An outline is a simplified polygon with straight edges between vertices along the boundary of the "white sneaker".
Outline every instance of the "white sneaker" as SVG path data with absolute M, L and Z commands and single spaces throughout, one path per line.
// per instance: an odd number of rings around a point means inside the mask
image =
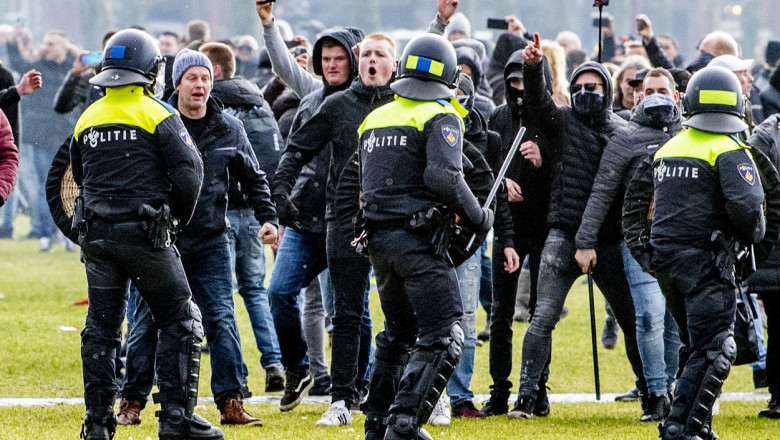
M 329 426 L 352 425 L 352 417 L 350 411 L 346 406 L 344 400 L 340 400 L 333 403 L 330 407 L 315 424 L 318 426 Z
M 429 424 L 433 426 L 449 426 L 451 421 L 451 412 L 449 407 L 446 401 L 446 396 L 443 392 L 441 396 L 436 404 L 433 410 L 429 419 Z

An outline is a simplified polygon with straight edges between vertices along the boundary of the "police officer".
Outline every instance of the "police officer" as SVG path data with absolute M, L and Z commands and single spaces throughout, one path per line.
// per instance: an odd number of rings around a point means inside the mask
M 441 246 L 437 254 L 431 244 L 433 234 L 445 237 L 447 228 L 436 227 L 436 219 L 457 214 L 477 231 L 489 231 L 493 222 L 493 211 L 481 207 L 462 177 L 463 110 L 454 98 L 453 91 L 459 73 L 454 48 L 445 38 L 427 33 L 414 39 L 405 48 L 399 68 L 398 80 L 390 85 L 397 95 L 395 100 L 371 112 L 358 130 L 360 158 L 362 170 L 362 204 L 369 232 L 368 248 L 376 276 L 386 327 L 376 338 L 377 349 L 366 412 L 366 439 L 404 439 L 431 438 L 420 427 L 429 417 L 460 357 L 464 336 L 460 324 L 462 309 L 456 276 Z
M 120 344 L 120 329 L 125 313 L 130 279 L 149 305 L 159 331 L 159 342 L 155 356 L 159 393 L 162 409 L 159 413 L 159 439 L 223 439 L 223 432 L 193 412 L 197 397 L 201 342 L 203 334 L 200 311 L 193 302 L 179 255 L 170 242 L 176 225 L 184 225 L 189 221 L 195 207 L 203 177 L 203 163 L 176 110 L 152 97 L 150 92 L 158 74 L 164 72 L 160 52 L 154 39 L 143 31 L 129 29 L 118 32 L 105 45 L 103 71 L 89 82 L 106 89 L 106 96 L 87 108 L 76 124 L 70 153 L 74 179 L 79 187 L 83 204 L 77 201 L 74 222 L 78 226 L 88 284 L 89 307 L 81 347 L 85 392 L 86 416 L 81 435 L 89 440 L 109 440 L 115 434 L 116 420 L 113 410 L 117 389 L 114 372 L 115 353 Z
M 683 345 L 680 362 L 683 368 L 676 385 L 671 411 L 660 429 L 662 440 L 701 438 L 706 440 L 716 438 L 711 429 L 711 411 L 736 355 L 733 327 L 735 320 L 735 262 L 739 267 L 744 247 L 759 242 L 765 234 L 765 219 L 762 207 L 764 192 L 749 147 L 735 135 L 747 128 L 741 118 L 745 106 L 738 78 L 730 71 L 721 67 L 707 67 L 694 74 L 688 85 L 683 105 L 690 118 L 683 123 L 686 128 L 661 147 L 653 156 L 655 211 L 651 226 L 650 243 L 653 249 L 650 266 L 654 270 L 670 311 L 678 324 Z

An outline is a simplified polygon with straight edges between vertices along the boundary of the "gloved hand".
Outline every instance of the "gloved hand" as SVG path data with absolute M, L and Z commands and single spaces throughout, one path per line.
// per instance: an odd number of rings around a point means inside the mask
M 489 231 L 492 227 L 494 223 L 495 217 L 493 210 L 489 208 L 481 208 L 483 216 L 482 215 L 482 220 L 479 224 L 475 225 L 479 232 L 485 233 Z
M 138 214 L 149 221 L 143 224 L 155 249 L 164 249 L 171 245 L 170 216 L 170 210 L 167 204 L 162 205 L 158 210 L 148 204 L 139 205 Z
M 299 212 L 287 195 L 281 194 L 276 194 L 272 199 L 276 207 L 277 216 L 281 225 L 287 226 L 292 228 L 298 232 L 301 230 L 301 226 L 298 220 Z

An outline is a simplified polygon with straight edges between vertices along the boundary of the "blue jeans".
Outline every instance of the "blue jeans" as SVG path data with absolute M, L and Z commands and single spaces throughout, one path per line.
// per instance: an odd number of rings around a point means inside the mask
M 31 207 L 31 221 L 33 225 L 39 225 L 41 237 L 46 237 L 50 238 L 54 236 L 57 230 L 46 199 L 45 190 L 47 175 L 57 150 L 51 150 L 39 147 L 33 147 L 34 170 L 35 174 L 34 179 L 34 190 L 33 199 L 30 203 Z
M 125 380 L 118 396 L 131 400 L 137 400 L 142 402 L 142 407 L 145 406 L 153 384 L 155 371 L 154 362 L 157 343 L 157 328 L 154 323 L 150 309 L 139 293 L 135 285 L 131 283 L 129 288 L 128 315 L 129 332 L 127 339 L 127 346 Z
M 238 287 L 238 292 L 242 297 L 246 306 L 258 349 L 261 353 L 260 364 L 265 369 L 272 367 L 281 366 L 281 354 L 276 332 L 270 310 L 267 292 L 264 286 L 264 282 L 266 273 L 264 247 L 261 239 L 256 235 L 262 227 L 254 217 L 254 213 L 251 209 L 239 210 L 227 210 L 229 225 L 227 230 L 229 242 L 229 248 Z
M 277 333 L 281 354 L 281 361 L 286 370 L 309 369 L 309 360 L 307 356 L 307 347 L 302 329 L 300 304 L 299 300 L 301 289 L 309 285 L 314 278 L 327 267 L 325 233 L 297 232 L 291 228 L 285 228 L 283 238 L 278 250 L 268 289 L 268 295 L 271 313 Z
M 479 301 L 486 313 L 489 320 L 491 316 L 491 312 L 493 292 L 492 260 L 487 253 L 487 239 L 480 247 L 476 254 L 480 256 L 481 270 L 481 275 L 479 287 Z
M 9 195 L 4 205 L 0 209 L 0 231 L 10 236 L 9 239 L 13 234 L 13 225 L 17 209 L 17 200 L 16 191 L 12 191 Z
M 758 360 L 750 364 L 753 371 L 764 370 L 766 369 L 766 361 L 767 351 L 766 342 L 764 338 L 763 324 L 760 312 L 754 316 L 753 322 L 758 344 Z M 750 294 L 753 300 L 757 299 L 757 294 Z
M 642 366 L 649 394 L 662 395 L 672 391 L 679 359 L 678 357 L 680 342 L 676 324 L 670 313 L 666 308 L 666 301 L 655 278 L 643 271 L 641 267 L 631 254 L 624 241 L 622 247 L 622 256 L 626 277 L 630 288 L 635 310 L 637 343 L 642 362 Z
M 470 384 L 474 368 L 476 340 L 476 312 L 479 300 L 480 282 L 482 271 L 482 255 L 481 249 L 456 268 L 461 299 L 463 307 L 463 316 L 461 323 L 465 338 L 461 358 L 447 384 L 446 388 L 452 406 L 462 402 L 469 402 L 473 400 L 474 395 L 470 388 Z
M 232 274 L 228 241 L 224 234 L 212 240 L 198 245 L 196 249 L 182 249 L 182 261 L 192 293 L 194 301 L 201 310 L 206 338 L 210 347 L 210 359 L 212 371 L 211 386 L 215 402 L 220 408 L 225 399 L 241 395 L 241 389 L 246 383 L 242 354 L 234 310 L 232 282 Z

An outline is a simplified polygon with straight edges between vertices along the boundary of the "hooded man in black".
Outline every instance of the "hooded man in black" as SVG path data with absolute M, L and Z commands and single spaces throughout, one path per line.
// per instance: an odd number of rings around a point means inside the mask
M 524 113 L 523 51 L 519 50 L 511 55 L 504 69 L 506 103 L 496 109 L 489 121 L 490 128 L 500 133 L 502 140 L 502 151 L 498 160 L 491 163 L 493 169 L 498 169 L 505 158 L 521 125 L 525 125 L 531 128 L 524 136 L 522 146 L 508 168 L 505 184 L 509 192 L 503 191 L 499 194 L 496 224 L 494 228 L 493 269 L 493 301 L 491 312 L 490 372 L 493 380 L 490 400 L 481 411 L 489 416 L 508 413 L 507 402 L 512 384 L 509 378 L 512 367 L 512 327 L 520 264 L 525 256 L 529 256 L 529 267 L 531 275 L 531 296 L 528 307 L 532 312 L 536 299 L 536 288 L 542 249 L 548 230 L 546 222 L 550 190 L 550 157 L 543 157 L 538 144 L 542 144 L 543 140 L 535 124 L 528 124 L 533 114 Z M 543 64 L 544 76 L 549 79 L 552 75 L 546 60 Z M 546 373 L 538 387 L 541 393 L 546 392 Z M 546 415 L 542 404 L 537 411 L 537 415 Z M 543 149 L 545 156 L 549 154 L 549 149 Z M 551 81 L 545 81 L 549 91 Z M 539 401 L 547 400 L 543 396 Z
M 573 283 L 582 273 L 574 257 L 576 249 L 574 238 L 578 228 L 597 172 L 600 159 L 608 140 L 614 131 L 626 123 L 611 112 L 612 96 L 612 84 L 607 70 L 600 64 L 589 62 L 578 67 L 572 76 L 572 107 L 558 107 L 546 91 L 541 67 L 542 55 L 538 40 L 524 50 L 525 109 L 531 114 L 547 115 L 535 121 L 551 148 L 560 153 L 560 160 L 553 165 L 553 182 L 548 219 L 550 230 L 543 249 L 538 280 L 537 304 L 531 324 L 524 338 L 520 388 L 514 409 L 507 414 L 514 418 L 533 418 L 539 381 L 550 358 L 553 329 L 560 317 L 565 299 Z M 620 203 L 614 203 L 598 235 L 598 247 L 601 253 L 599 265 L 593 267 L 593 276 L 613 310 L 625 334 L 626 350 L 641 391 L 645 389 L 640 357 L 636 345 L 634 309 L 627 281 L 624 275 L 621 253 Z

